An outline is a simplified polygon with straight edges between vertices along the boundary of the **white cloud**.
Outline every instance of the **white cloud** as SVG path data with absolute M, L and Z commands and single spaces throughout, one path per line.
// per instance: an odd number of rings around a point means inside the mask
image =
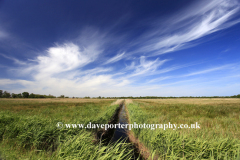
M 199 71 L 190 73 L 189 74 L 183 75 L 180 77 L 184 77 L 198 75 L 209 73 L 216 71 L 230 69 L 230 67 L 234 66 L 231 64 L 230 65 L 226 65 L 218 67 L 211 68 L 204 70 Z
M 123 79 L 125 80 L 121 80 L 123 81 L 119 83 L 114 86 L 120 87 L 125 86 L 131 83 L 132 82 L 127 79 Z
M 212 10 L 217 9 L 217 10 L 222 9 L 231 9 L 236 7 L 240 5 L 239 4 L 238 0 L 200 0 L 202 1 L 197 1 L 191 5 L 187 8 L 186 8 L 182 11 L 173 17 L 173 20 L 175 20 L 170 22 L 176 23 L 192 18 L 197 17 L 212 11 Z
M 167 21 L 165 25 L 157 23 L 158 27 L 148 32 L 135 43 L 142 46 L 137 50 L 132 53 L 145 53 L 154 52 L 151 54 L 147 54 L 150 56 L 158 55 L 179 50 L 185 48 L 187 48 L 191 46 L 190 42 L 196 40 L 212 33 L 226 28 L 240 22 L 240 19 L 232 20 L 237 13 L 238 13 L 240 9 L 240 5 L 238 1 L 232 0 L 219 0 L 221 1 L 213 0 L 210 1 L 198 2 L 199 5 L 191 6 L 191 8 L 184 12 L 174 17 L 168 17 L 170 20 Z M 162 28 L 168 28 L 163 30 Z
M 92 62 L 97 58 L 100 53 L 99 49 L 98 51 L 98 46 L 92 45 L 94 46 L 89 46 L 86 48 L 81 49 L 76 45 L 71 43 L 69 44 L 65 44 L 61 46 L 52 47 L 47 50 L 47 55 L 43 56 L 38 56 L 37 58 L 37 62 L 39 64 L 30 67 L 38 73 L 35 77 L 36 79 L 40 79 L 45 77 L 48 76 L 52 76 L 59 73 L 73 70 L 84 66 Z
M 14 63 L 22 65 L 25 65 L 26 63 L 17 59 L 13 57 L 8 56 L 1 53 L 0 54 L 0 55 L 7 59 L 14 61 Z
M 17 80 L 1 79 L 0 83 L 7 86 L 15 84 L 19 84 L 25 87 L 25 89 L 11 90 L 16 92 L 22 92 L 26 90 L 30 92 L 38 93 L 43 94 L 52 94 L 56 95 L 63 94 L 67 94 L 72 96 L 81 95 L 89 95 L 93 96 L 93 93 L 96 93 L 95 97 L 99 92 L 104 90 L 105 85 L 107 89 L 110 86 L 114 86 L 118 87 L 127 85 L 130 82 L 126 80 L 118 80 L 113 78 L 113 76 L 116 76 L 116 73 L 110 74 L 108 73 L 112 71 L 112 68 L 95 67 L 92 69 L 87 69 L 83 70 L 82 68 L 87 65 L 97 60 L 102 50 L 97 43 L 91 44 L 81 48 L 77 45 L 72 43 L 67 43 L 63 45 L 58 45 L 47 49 L 46 54 L 38 56 L 34 60 L 27 63 L 21 69 L 16 70 L 25 74 L 31 74 L 33 81 L 21 80 Z
M 35 82 L 24 80 L 18 80 L 4 79 L 0 79 L 0 85 L 2 86 L 16 84 L 20 84 L 25 86 L 29 85 L 33 85 Z
M 4 39 L 9 37 L 9 33 L 7 33 L 7 32 L 1 25 L 0 27 L 0 40 Z M 3 24 L 2 22 L 1 24 Z
M 175 79 L 180 80 L 178 79 L 183 78 L 191 76 L 202 75 L 210 73 L 217 71 L 222 71 L 231 70 L 233 66 L 237 65 L 235 64 L 227 64 L 229 65 L 225 65 L 217 67 L 210 68 L 198 71 L 193 72 L 191 73 L 179 75 L 171 76 L 160 77 L 149 80 L 147 83 L 154 83 L 159 82 L 163 80 L 170 79 Z M 173 68 L 165 69 L 166 72 L 165 73 L 167 72 L 174 71 L 176 69 L 180 69 L 181 67 L 177 68 L 179 67 L 171 67 Z M 164 73 L 164 71 L 163 69 L 162 73 Z
M 167 79 L 174 78 L 171 76 L 167 76 L 165 77 L 160 77 L 149 80 L 147 83 L 152 83 L 162 81 Z
M 125 53 L 126 52 L 122 52 L 124 53 L 118 54 L 115 56 L 107 60 L 104 64 L 107 64 L 116 62 L 122 59 Z
M 145 56 L 141 56 L 140 59 L 140 64 L 136 66 L 131 66 L 135 64 L 131 64 L 130 68 L 135 68 L 134 72 L 127 77 L 130 77 L 142 75 L 146 75 L 150 73 L 154 73 L 158 68 L 159 67 L 163 65 L 164 63 L 168 61 L 167 59 L 163 60 L 160 61 L 159 58 L 156 59 L 152 61 L 151 60 L 147 61 Z M 129 69 L 129 68 L 130 67 L 126 68 Z
M 126 68 L 124 69 L 128 70 L 132 70 L 135 69 L 135 62 L 134 61 L 130 63 L 132 64 L 130 65 L 126 65 Z
M 125 53 L 126 52 L 122 52 L 124 53 L 118 54 L 115 56 L 107 60 L 104 64 L 107 64 L 116 62 L 122 59 Z
M 102 74 L 98 75 L 90 74 L 85 74 L 80 77 L 76 79 L 56 78 L 50 77 L 44 80 L 38 80 L 30 81 L 22 80 L 0 79 L 1 86 L 11 86 L 15 84 L 19 84 L 27 88 L 21 89 L 14 89 L 9 92 L 19 93 L 20 92 L 27 91 L 31 93 L 50 94 L 57 95 L 64 94 L 70 96 L 129 96 L 147 96 L 151 95 L 158 96 L 178 96 L 213 95 L 226 95 L 239 94 L 236 93 L 240 86 L 237 82 L 239 79 L 239 75 L 237 71 L 230 74 L 225 70 L 231 70 L 231 66 L 234 64 L 231 64 L 222 66 L 215 67 L 186 74 L 175 76 L 168 76 L 156 78 L 147 83 L 141 82 L 141 85 L 134 83 L 136 79 L 140 78 L 146 75 L 140 75 L 133 77 L 128 77 L 124 75 L 119 79 L 118 77 L 114 78 L 114 74 Z M 217 75 L 213 77 L 198 78 L 190 79 L 181 79 L 186 76 L 195 75 L 200 75 L 213 72 L 221 70 L 226 74 Z M 165 79 L 172 79 L 171 81 L 162 83 L 155 83 Z M 147 68 L 152 65 L 148 65 L 146 64 L 151 63 L 144 60 L 143 65 Z M 226 84 L 230 82 L 235 82 L 236 84 L 228 85 Z M 214 92 L 208 92 L 212 89 L 214 89 Z M 225 88 L 227 92 L 223 92 Z M 153 85 L 149 83 L 154 83 Z
M 8 37 L 7 33 L 6 33 L 2 31 L 0 31 L 0 39 Z

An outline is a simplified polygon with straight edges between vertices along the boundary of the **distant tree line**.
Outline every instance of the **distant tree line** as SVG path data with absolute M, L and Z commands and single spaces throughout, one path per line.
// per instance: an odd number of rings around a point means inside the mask
M 55 96 L 48 94 L 50 95 L 43 95 L 30 93 L 32 94 L 30 94 L 27 92 L 20 93 L 16 94 L 14 93 L 10 93 L 6 91 L 3 92 L 3 90 L 0 90 L 0 98 L 56 98 Z
M 94 99 L 162 99 L 177 98 L 240 98 L 240 94 L 232 96 L 195 96 L 197 97 L 192 96 L 188 96 L 174 97 L 173 96 L 167 97 L 150 96 L 146 96 L 134 97 L 130 96 L 126 97 L 125 96 L 119 97 L 100 97 L 102 96 L 96 97 L 92 97 L 93 100 Z M 83 98 L 87 99 L 90 99 L 91 97 L 87 96 Z
M 117 99 L 115 98 L 122 99 L 162 99 L 177 98 L 240 98 L 240 94 L 232 96 L 194 96 L 196 97 L 192 96 L 186 96 L 174 97 L 172 96 L 166 97 L 150 96 L 145 96 L 141 97 L 143 96 L 138 97 L 134 97 L 130 96 L 126 97 L 122 96 L 124 97 L 106 97 L 109 99 Z
M 167 97 L 150 96 L 146 96 L 142 97 L 143 96 L 138 97 L 134 97 L 130 96 L 126 97 L 122 96 L 123 97 L 100 97 L 102 96 L 95 97 L 85 96 L 84 99 L 118 99 L 161 99 L 178 98 L 240 98 L 240 94 L 236 95 L 230 96 L 195 96 L 197 97 L 190 96 L 172 97 L 173 96 Z M 28 92 L 18 93 L 20 94 L 10 93 L 6 91 L 0 90 L 0 98 L 69 98 L 69 97 L 62 95 L 61 95 L 58 97 L 48 94 L 50 95 L 48 95 L 32 94 L 34 93 L 29 94 Z M 80 98 L 78 97 L 71 97 L 74 98 Z

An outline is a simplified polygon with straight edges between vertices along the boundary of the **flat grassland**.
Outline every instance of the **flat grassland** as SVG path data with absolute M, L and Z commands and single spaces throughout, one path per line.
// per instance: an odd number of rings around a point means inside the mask
M 32 99 L 0 99 L 0 158 L 9 159 L 69 159 L 111 159 L 113 156 L 116 159 L 128 159 L 130 151 L 126 152 L 125 150 L 128 145 L 121 144 L 104 146 L 96 141 L 96 135 L 97 129 L 88 129 L 64 128 L 59 129 L 56 125 L 59 121 L 65 124 L 88 124 L 89 122 L 101 124 L 107 124 L 119 106 L 119 104 L 113 104 L 117 100 L 109 99 Z
M 100 124 L 107 124 L 119 106 L 121 100 L 109 99 L 0 99 L 0 158 L 9 159 L 74 159 L 130 159 L 132 155 L 131 145 L 121 143 L 105 146 L 96 140 L 96 133 L 99 129 L 93 129 L 57 128 L 56 123 L 61 122 L 64 124 L 87 124 L 90 122 Z M 134 135 L 149 151 L 154 154 L 150 157 L 164 159 L 236 159 L 240 158 L 240 99 L 234 98 L 175 98 L 173 99 L 143 99 L 125 100 L 127 111 L 129 118 L 129 123 L 135 122 L 139 124 L 169 124 L 193 124 L 197 122 L 200 124 L 200 129 L 180 128 L 175 130 L 171 129 L 157 129 L 153 130 L 149 129 L 131 129 Z
M 127 105 L 130 123 L 135 122 L 141 124 L 145 123 L 150 124 L 174 124 L 188 124 L 188 125 L 197 123 L 200 124 L 200 129 L 180 128 L 175 130 L 171 129 L 157 129 L 153 130 L 149 129 L 133 129 L 134 134 L 150 151 L 155 153 L 159 158 L 176 159 L 236 159 L 240 158 L 240 99 L 234 98 L 177 98 L 173 99 L 137 99 Z

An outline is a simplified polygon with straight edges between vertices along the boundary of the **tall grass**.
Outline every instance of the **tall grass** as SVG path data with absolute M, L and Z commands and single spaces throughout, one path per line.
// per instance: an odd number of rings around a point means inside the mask
M 89 122 L 107 124 L 118 107 L 118 105 L 110 105 L 114 101 L 80 102 L 76 103 L 48 102 L 42 103 L 37 101 L 33 102 L 22 101 L 19 103 L 7 100 L 9 101 L 0 101 L 0 152 L 0 157 L 3 157 L 7 159 L 23 159 L 27 158 L 34 159 L 129 159 L 131 151 L 127 145 L 128 144 L 103 146 L 96 141 L 95 136 L 97 129 L 93 130 L 79 129 L 67 129 L 65 128 L 59 129 L 55 126 L 58 122 L 67 123 L 88 124 Z
M 130 144 L 124 143 L 116 143 L 112 145 L 104 146 L 100 145 L 102 144 L 93 145 L 91 141 L 92 141 L 92 136 L 91 134 L 86 132 L 82 132 L 77 136 L 69 136 L 59 147 L 57 154 L 54 158 L 59 159 L 84 159 L 88 160 L 105 159 L 129 159 L 131 158 L 132 150 Z
M 169 122 L 179 124 L 189 124 L 197 122 L 201 123 L 201 129 L 179 129 L 175 130 L 169 129 L 165 130 L 161 129 L 152 130 L 148 129 L 133 129 L 134 134 L 148 148 L 153 152 L 155 151 L 161 159 L 167 158 L 168 159 L 236 159 L 240 157 L 239 124 L 239 117 L 235 116 L 236 113 L 240 113 L 240 108 L 229 104 L 227 106 L 221 105 L 204 105 L 182 104 L 162 104 L 150 102 L 135 101 L 135 103 L 130 103 L 127 107 L 130 117 L 130 121 L 131 123 L 135 122 L 141 124 L 145 123 L 162 124 Z

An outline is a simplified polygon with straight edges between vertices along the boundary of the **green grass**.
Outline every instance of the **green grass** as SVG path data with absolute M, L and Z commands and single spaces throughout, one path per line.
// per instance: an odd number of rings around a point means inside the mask
M 131 123 L 135 122 L 141 124 L 145 123 L 152 124 L 166 124 L 170 122 L 177 124 L 192 124 L 196 122 L 200 124 L 201 129 L 179 129 L 175 130 L 169 129 L 165 130 L 161 129 L 152 130 L 148 129 L 134 129 L 132 130 L 135 135 L 152 152 L 156 151 L 160 158 L 175 159 L 235 159 L 240 158 L 240 134 L 239 130 L 240 126 L 240 104 L 192 104 L 170 103 L 166 104 L 158 102 L 144 101 L 136 101 L 134 103 L 128 104 L 127 108 L 130 116 L 130 121 Z
M 101 142 L 96 142 L 96 133 L 99 129 L 65 129 L 67 128 L 58 129 L 55 125 L 59 122 L 63 122 L 63 124 L 88 124 L 89 122 L 101 124 L 107 124 L 118 107 L 118 105 L 112 105 L 113 100 L 63 100 L 59 99 L 47 100 L 27 100 L 21 99 L 17 100 L 5 99 L 0 99 L 0 158 L 11 159 L 47 159 L 51 160 L 64 159 L 103 159 L 130 159 L 133 153 L 130 144 L 122 143 L 110 144 L 106 146 Z M 156 153 L 160 159 L 240 159 L 240 103 L 236 100 L 232 103 L 223 101 L 220 103 L 210 103 L 211 99 L 208 99 L 206 103 L 192 104 L 176 100 L 176 103 L 169 100 L 164 100 L 164 104 L 161 100 L 154 101 L 148 100 L 137 100 L 127 105 L 130 123 L 135 122 L 141 124 L 163 124 L 169 122 L 179 124 L 191 124 L 197 122 L 201 125 L 201 129 L 179 129 L 175 130 L 169 129 L 165 130 L 159 129 L 154 130 L 146 129 L 132 129 L 135 136 L 149 149 L 151 153 Z
M 131 155 L 132 150 L 129 149 L 129 144 L 111 144 L 107 146 L 104 146 L 96 141 L 96 135 L 97 129 L 93 130 L 79 129 L 67 129 L 65 128 L 59 129 L 55 126 L 58 122 L 67 123 L 88 124 L 89 122 L 107 124 L 118 107 L 118 105 L 110 105 L 114 100 L 92 101 L 85 102 L 77 101 L 63 101 L 65 102 L 57 101 L 40 101 L 8 100 L 1 100 L 0 103 L 0 157 L 7 159 L 84 159 L 128 159 Z

